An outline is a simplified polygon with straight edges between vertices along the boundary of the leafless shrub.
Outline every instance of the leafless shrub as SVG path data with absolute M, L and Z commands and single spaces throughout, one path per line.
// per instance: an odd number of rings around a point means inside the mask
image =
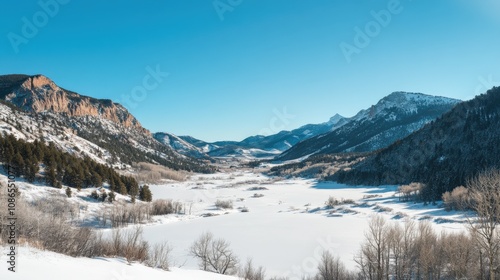
M 415 182 L 412 183 L 408 185 L 403 185 L 399 187 L 398 186 L 398 191 L 400 194 L 400 198 L 399 196 L 400 201 L 408 202 L 409 201 L 416 201 L 421 191 L 424 187 L 424 184 Z
M 150 214 L 154 216 L 158 215 L 179 214 L 182 213 L 183 209 L 182 203 L 173 201 L 171 200 L 159 199 L 153 201 L 150 206 L 151 211 Z
M 379 205 L 376 205 L 374 208 L 374 210 L 377 210 L 377 212 L 392 212 L 393 210 L 392 208 Z
M 123 203 L 116 203 L 106 211 L 101 219 L 101 225 L 105 227 L 108 221 L 112 227 L 120 227 L 125 226 L 129 224 L 136 224 L 143 223 L 150 220 L 152 211 L 150 205 L 145 203 L 140 203 L 130 204 L 122 202 Z
M 330 209 L 335 207 L 336 206 L 340 204 L 340 201 L 335 198 L 336 197 L 330 196 L 326 202 L 325 203 L 326 207 Z
M 336 198 L 332 196 L 331 195 L 325 203 L 325 205 L 327 209 L 331 209 L 335 207 L 336 206 L 348 204 L 355 204 L 355 201 L 351 199 L 343 199 L 339 200 Z
M 133 164 L 133 168 L 136 170 L 136 174 L 133 175 L 137 181 L 151 184 L 160 182 L 160 181 L 165 179 L 179 181 L 185 181 L 187 177 L 188 173 L 181 171 L 177 171 L 167 168 L 163 166 L 148 163 L 140 162 L 142 163 Z
M 168 271 L 170 268 L 170 261 L 171 257 L 172 247 L 167 244 L 169 243 L 163 243 L 161 244 L 157 244 L 150 249 L 148 253 L 148 257 L 145 263 L 148 266 L 161 269 Z
M 230 200 L 218 200 L 215 202 L 215 206 L 219 209 L 233 209 L 233 202 Z
M 266 187 L 251 187 L 246 190 L 251 191 L 259 191 L 268 190 L 268 188 Z
M 109 223 L 111 227 L 120 227 L 132 224 L 138 224 L 150 221 L 151 217 L 157 215 L 180 214 L 183 212 L 183 207 L 182 203 L 169 200 L 160 199 L 148 204 L 144 203 L 139 203 L 131 204 L 123 202 L 121 203 L 116 203 L 105 212 L 103 212 L 101 219 L 100 217 L 101 226 L 105 227 Z
M 200 216 L 205 218 L 219 216 L 219 214 L 211 213 L 204 213 L 200 215 Z
M 448 211 L 456 210 L 459 211 L 467 210 L 471 204 L 470 203 L 470 199 L 468 189 L 463 186 L 460 186 L 454 189 L 453 189 L 451 193 L 449 192 L 445 192 L 442 197 L 445 208 Z
M 239 277 L 245 280 L 265 280 L 265 269 L 262 267 L 255 268 L 253 265 L 253 261 L 250 259 L 248 259 L 245 265 L 238 273 Z
M 368 199 L 381 197 L 383 196 L 375 194 L 371 194 L 369 195 L 365 195 L 364 194 L 363 199 Z

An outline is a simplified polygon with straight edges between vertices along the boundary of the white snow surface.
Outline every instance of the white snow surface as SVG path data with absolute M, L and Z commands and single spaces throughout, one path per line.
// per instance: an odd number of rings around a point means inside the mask
M 371 217 L 377 213 L 392 221 L 403 222 L 402 216 L 417 220 L 427 220 L 432 222 L 436 230 L 459 231 L 464 229 L 463 223 L 464 217 L 461 213 L 447 212 L 437 206 L 399 202 L 395 186 L 371 187 L 354 187 L 333 183 L 320 183 L 315 180 L 300 179 L 280 180 L 249 172 L 234 172 L 230 174 L 203 175 L 195 176 L 186 182 L 163 185 L 151 186 L 155 198 L 167 198 L 184 202 L 189 215 L 166 218 L 144 228 L 145 239 L 153 243 L 168 241 L 174 246 L 173 257 L 177 263 L 185 263 L 187 268 L 197 268 L 197 261 L 188 254 L 190 245 L 204 232 L 210 231 L 217 237 L 225 239 L 231 243 L 231 247 L 242 261 L 252 257 L 255 265 L 266 267 L 268 276 L 280 276 L 297 277 L 314 273 L 323 250 L 328 250 L 340 257 L 349 268 L 354 269 L 356 265 L 353 259 L 364 239 L 364 232 Z M 357 205 L 345 205 L 330 209 L 325 208 L 325 202 L 330 195 L 340 199 L 354 199 Z M 215 209 L 214 203 L 217 199 L 234 201 L 234 209 L 228 210 Z M 211 214 L 216 216 L 201 218 L 205 214 Z M 250 212 L 239 212 L 243 208 L 247 208 Z M 252 189 L 259 187 L 268 188 L 260 190 Z M 264 197 L 253 197 L 261 193 Z
M 170 272 L 151 268 L 135 263 L 129 264 L 126 260 L 119 258 L 75 258 L 51 252 L 43 251 L 33 248 L 25 247 L 21 247 L 18 253 L 16 272 L 12 272 L 7 269 L 7 251 L 5 247 L 1 247 L 2 254 L 0 257 L 0 279 L 19 280 L 47 279 L 56 280 L 64 280 L 68 279 L 75 280 L 139 280 L 143 279 L 152 280 L 231 280 L 236 280 L 236 277 L 227 276 L 195 270 L 172 268 Z
M 51 253 L 22 248 L 20 254 L 20 274 L 5 274 L 7 270 L 4 254 L 0 257 L 0 279 L 38 279 L 32 276 L 54 274 L 50 279 L 64 279 L 71 272 L 71 279 L 113 279 L 113 271 L 118 275 L 124 271 L 130 277 L 117 279 L 179 279 L 236 279 L 198 272 L 198 261 L 189 255 L 189 246 L 203 233 L 209 231 L 219 238 L 229 241 L 232 249 L 242 262 L 251 257 L 255 266 L 264 266 L 268 276 L 287 276 L 291 279 L 299 279 L 303 275 L 311 275 L 315 273 L 322 252 L 327 249 L 340 258 L 351 269 L 357 268 L 353 258 L 364 239 L 364 232 L 371 217 L 377 213 L 392 222 L 404 223 L 403 216 L 418 221 L 430 221 L 437 231 L 464 231 L 464 214 L 459 212 L 447 212 L 438 206 L 399 202 L 395 186 L 369 187 L 353 187 L 330 182 L 319 182 L 315 180 L 298 178 L 293 179 L 271 178 L 255 171 L 234 170 L 226 173 L 193 176 L 184 182 L 172 182 L 150 186 L 155 199 L 165 198 L 184 203 L 186 214 L 156 217 L 143 228 L 145 240 L 152 244 L 167 242 L 173 247 L 172 258 L 173 272 L 156 271 L 138 264 L 127 265 L 120 259 L 76 259 Z M 74 196 L 69 200 L 83 210 L 78 220 L 90 222 L 93 215 L 98 215 L 112 204 L 91 202 L 86 198 L 93 189 L 84 189 L 79 193 L 73 189 Z M 50 195 L 64 197 L 64 190 L 29 184 L 20 180 L 18 184 L 24 197 L 31 201 Z M 326 209 L 325 202 L 330 195 L 338 199 L 352 199 L 356 203 L 338 206 L 333 209 Z M 233 200 L 234 209 L 217 209 L 214 205 L 216 200 Z M 100 229 L 105 235 L 109 235 L 111 229 Z M 117 196 L 120 201 L 128 201 L 127 197 Z M 244 207 L 250 212 L 240 212 Z M 1 174 L 1 180 L 7 179 Z

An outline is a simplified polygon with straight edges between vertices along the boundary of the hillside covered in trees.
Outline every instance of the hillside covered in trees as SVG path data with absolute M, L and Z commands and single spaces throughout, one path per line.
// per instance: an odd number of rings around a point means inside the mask
M 40 75 L 0 75 L 0 111 L 4 116 L 1 120 L 10 125 L 14 125 L 17 130 L 26 136 L 37 134 L 37 138 L 42 137 L 41 133 L 31 131 L 35 123 L 39 130 L 45 130 L 54 136 L 62 136 L 67 131 L 97 145 L 111 156 L 105 160 L 110 164 L 129 164 L 144 162 L 162 165 L 171 169 L 192 172 L 209 173 L 214 172 L 216 168 L 203 161 L 179 154 L 166 145 L 156 140 L 148 130 L 141 126 L 138 120 L 123 106 L 108 99 L 98 99 L 76 93 L 60 87 L 47 77 Z M 20 115 L 12 119 L 8 110 Z M 101 158 L 103 150 L 95 155 Z
M 36 140 L 32 143 L 17 139 L 12 135 L 0 135 L 0 160 L 6 170 L 9 166 L 17 177 L 23 177 L 29 182 L 41 181 L 52 187 L 62 188 L 63 184 L 70 187 L 79 189 L 91 187 L 101 187 L 104 183 L 108 183 L 111 191 L 125 195 L 129 195 L 135 198 L 139 193 L 139 183 L 133 178 L 120 175 L 112 168 L 96 162 L 87 157 L 81 158 L 71 154 L 63 152 L 57 149 L 52 142 L 48 144 L 42 141 Z
M 500 87 L 495 87 L 486 93 L 466 102 L 461 103 L 449 112 L 406 138 L 373 155 L 364 161 L 354 165 L 352 169 L 342 170 L 326 179 L 335 180 L 343 183 L 372 185 L 393 184 L 405 184 L 418 181 L 428 185 L 423 190 L 422 195 L 425 200 L 431 201 L 439 199 L 443 193 L 461 185 L 465 185 L 466 181 L 485 169 L 500 168 L 500 148 L 498 139 L 500 139 Z

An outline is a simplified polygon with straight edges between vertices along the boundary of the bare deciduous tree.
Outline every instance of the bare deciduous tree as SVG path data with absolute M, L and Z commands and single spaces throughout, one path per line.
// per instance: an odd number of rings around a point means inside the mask
M 385 278 L 388 273 L 387 269 L 389 265 L 389 248 L 387 238 L 388 229 L 386 220 L 380 216 L 375 216 L 369 221 L 368 229 L 365 233 L 365 242 L 362 246 L 359 254 L 356 259 L 356 261 L 361 270 L 363 278 L 381 280 Z
M 318 266 L 318 274 L 316 277 L 317 280 L 343 280 L 354 279 L 354 277 L 346 268 L 339 258 L 335 258 L 329 251 L 324 251 L 322 256 L 320 264 Z
M 246 265 L 241 269 L 239 273 L 239 277 L 245 280 L 265 280 L 265 269 L 262 267 L 255 268 L 253 265 L 253 261 L 250 259 L 248 259 Z
M 483 172 L 474 178 L 468 181 L 467 185 L 469 189 L 471 204 L 470 208 L 474 210 L 477 214 L 476 219 L 469 219 L 469 226 L 476 243 L 480 248 L 481 258 L 484 251 L 487 260 L 489 279 L 494 280 L 496 273 L 499 269 L 500 239 L 500 171 L 493 169 Z
M 148 258 L 146 262 L 146 265 L 150 266 L 150 267 L 162 269 L 168 271 L 170 268 L 170 257 L 172 250 L 172 248 L 168 243 L 164 242 L 166 243 L 158 244 L 155 245 L 149 250 L 148 254 Z
M 190 249 L 190 254 L 200 260 L 199 268 L 204 270 L 222 274 L 235 274 L 236 272 L 239 261 L 237 257 L 229 247 L 230 243 L 223 239 L 215 239 L 212 233 L 207 232 L 201 235 L 199 239 L 194 242 Z

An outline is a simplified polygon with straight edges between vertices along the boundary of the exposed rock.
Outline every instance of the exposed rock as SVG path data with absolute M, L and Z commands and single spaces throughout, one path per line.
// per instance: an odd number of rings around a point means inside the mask
M 120 104 L 114 103 L 110 100 L 100 100 L 74 93 L 61 88 L 48 78 L 42 75 L 37 75 L 33 76 L 26 76 L 26 80 L 18 87 L 14 86 L 5 96 L 5 100 L 29 112 L 44 112 L 48 111 L 52 112 L 65 114 L 71 117 L 92 116 L 107 119 L 119 124 L 127 128 L 134 128 L 150 135 L 150 132 L 142 127 L 140 123 Z

